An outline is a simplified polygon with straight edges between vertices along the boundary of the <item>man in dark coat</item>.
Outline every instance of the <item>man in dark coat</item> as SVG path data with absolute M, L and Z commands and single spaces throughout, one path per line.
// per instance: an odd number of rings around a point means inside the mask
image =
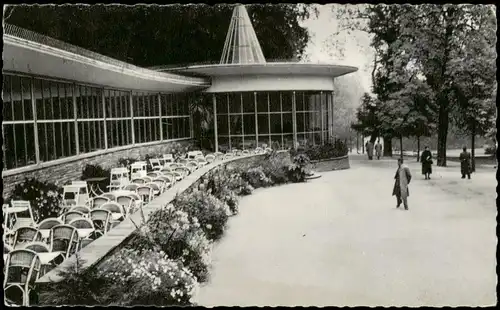
M 468 152 L 467 151 L 466 147 L 463 147 L 463 151 L 460 155 L 459 158 L 461 165 L 461 169 L 462 179 L 465 179 L 466 174 L 469 180 L 470 178 L 471 180 L 471 154 Z
M 411 180 L 412 176 L 408 166 L 403 164 L 403 159 L 399 157 L 398 162 L 398 169 L 395 175 L 395 182 L 392 195 L 397 197 L 397 207 L 398 209 L 403 201 L 405 210 L 408 210 L 408 205 L 407 198 L 409 195 L 409 188 L 408 186 Z
M 432 174 L 432 165 L 433 161 L 432 160 L 432 156 L 431 151 L 430 151 L 428 146 L 426 146 L 424 151 L 423 151 L 421 156 L 422 172 L 425 176 L 425 180 L 430 179 L 430 174 Z

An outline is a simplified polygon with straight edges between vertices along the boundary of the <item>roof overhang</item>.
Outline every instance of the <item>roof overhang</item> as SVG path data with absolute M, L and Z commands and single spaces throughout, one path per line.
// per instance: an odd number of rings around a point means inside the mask
M 159 72 L 123 63 L 123 66 L 94 59 L 64 50 L 9 35 L 4 34 L 3 67 L 3 72 L 17 72 L 60 79 L 116 88 L 146 91 L 169 92 L 185 92 L 205 89 L 211 85 L 209 78 L 184 76 L 179 74 Z
M 228 92 L 265 91 L 299 91 L 303 90 L 320 91 L 334 91 L 334 78 L 357 71 L 357 67 L 339 65 L 325 64 L 297 63 L 267 63 L 265 64 L 232 64 L 210 65 L 194 66 L 168 69 L 168 71 L 183 74 L 189 74 L 201 76 L 210 77 L 212 85 L 204 91 L 209 93 Z

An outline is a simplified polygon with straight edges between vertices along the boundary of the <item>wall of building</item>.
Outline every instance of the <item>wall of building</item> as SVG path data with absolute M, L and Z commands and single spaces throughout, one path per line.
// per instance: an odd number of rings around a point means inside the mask
M 3 197 L 7 198 L 15 187 L 15 185 L 22 183 L 25 178 L 35 178 L 41 181 L 48 182 L 61 186 L 67 182 L 80 179 L 83 168 L 88 164 L 100 166 L 107 169 L 117 167 L 119 158 L 143 158 L 148 154 L 159 154 L 168 153 L 174 147 L 180 147 L 184 148 L 192 144 L 192 140 L 184 140 L 176 142 L 165 142 L 157 144 L 145 146 L 141 146 L 115 151 L 111 151 L 95 156 L 85 158 L 77 157 L 73 160 L 62 164 L 28 171 L 3 177 Z

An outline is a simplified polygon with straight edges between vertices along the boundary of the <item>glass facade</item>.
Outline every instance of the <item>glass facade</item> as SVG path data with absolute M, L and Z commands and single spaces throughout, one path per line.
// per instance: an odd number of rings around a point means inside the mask
M 191 139 L 189 107 L 188 102 L 190 94 L 169 94 L 138 92 L 127 90 L 111 89 L 74 83 L 14 74 L 3 74 L 3 120 L 2 124 L 4 169 L 13 169 L 86 153 L 129 145 L 160 141 L 184 139 Z
M 304 92 L 282 91 L 275 91 L 271 92 L 247 92 L 219 93 L 212 95 L 216 108 L 216 117 L 218 150 L 223 151 L 233 149 L 245 149 L 254 148 L 258 145 L 266 144 L 275 149 L 288 149 L 294 147 L 294 134 L 298 145 L 314 145 L 323 144 L 328 141 L 331 118 L 329 114 L 332 110 L 332 91 L 308 91 Z

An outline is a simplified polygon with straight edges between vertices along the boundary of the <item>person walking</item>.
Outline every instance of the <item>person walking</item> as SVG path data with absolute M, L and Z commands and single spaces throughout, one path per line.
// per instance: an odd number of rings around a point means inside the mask
M 422 170 L 422 174 L 424 174 L 426 180 L 430 179 L 430 174 L 432 174 L 432 165 L 433 163 L 432 158 L 432 154 L 427 145 L 422 153 L 421 158 Z
M 398 168 L 395 175 L 395 182 L 392 195 L 397 197 L 397 207 L 398 209 L 403 201 L 405 210 L 408 210 L 408 203 L 407 199 L 409 196 L 409 186 L 412 176 L 408 166 L 405 165 L 402 158 L 398 158 Z
M 467 153 L 467 149 L 464 145 L 463 150 L 463 151 L 464 152 L 460 153 L 459 159 L 461 164 L 461 169 L 462 179 L 465 179 L 466 174 L 469 180 L 470 178 L 471 180 L 471 155 L 468 151 Z
M 377 144 L 375 146 L 376 155 L 378 160 L 380 160 L 380 158 L 382 155 L 382 146 L 380 142 L 380 139 L 378 139 Z
M 373 149 L 374 147 L 372 142 L 370 141 L 368 141 L 366 145 L 368 157 L 369 160 L 373 160 Z

